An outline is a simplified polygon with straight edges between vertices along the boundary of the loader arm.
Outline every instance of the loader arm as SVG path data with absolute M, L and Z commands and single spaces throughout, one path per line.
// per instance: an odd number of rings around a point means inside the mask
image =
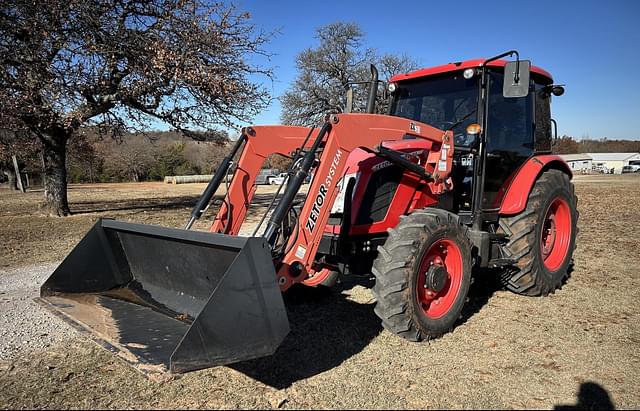
M 255 126 L 247 136 L 247 140 L 241 155 L 238 161 L 238 165 L 222 204 L 210 229 L 211 232 L 233 235 L 238 234 L 246 216 L 248 208 L 252 201 L 256 190 L 255 182 L 261 168 L 268 157 L 273 154 L 280 154 L 289 157 L 293 151 L 300 148 L 311 131 L 310 128 L 295 126 Z M 317 135 L 318 130 L 314 130 L 311 134 L 307 146 L 311 144 Z
M 451 132 L 444 132 L 426 124 L 404 118 L 370 114 L 332 114 L 330 121 L 331 125 L 329 133 L 325 138 L 323 151 L 304 205 L 300 213 L 299 222 L 286 248 L 286 252 L 277 268 L 278 282 L 281 289 L 285 290 L 295 283 L 304 281 L 319 268 L 314 266 L 315 255 L 333 204 L 338 193 L 337 185 L 343 173 L 349 155 L 355 148 L 375 149 L 385 141 L 400 140 L 407 135 L 429 140 L 433 142 L 432 148 L 425 163 L 421 165 L 431 176 L 428 186 L 435 195 L 452 188 L 449 178 L 452 166 L 453 145 Z

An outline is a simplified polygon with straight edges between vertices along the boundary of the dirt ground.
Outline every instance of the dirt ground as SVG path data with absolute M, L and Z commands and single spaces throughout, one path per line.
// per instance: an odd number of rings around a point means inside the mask
M 39 206 L 43 195 L 42 190 L 34 190 L 23 194 L 0 189 L 0 235 L 3 240 L 0 244 L 0 269 L 62 260 L 99 218 L 103 217 L 132 222 L 183 228 L 189 217 L 193 206 L 207 184 L 182 184 L 176 185 L 159 182 L 145 183 L 99 184 L 70 185 L 68 193 L 72 216 L 62 219 L 48 217 L 40 211 Z M 254 204 L 247 219 L 247 226 L 259 220 L 261 206 L 265 206 L 271 199 L 271 194 L 277 190 L 277 186 L 260 186 L 257 192 Z M 195 229 L 205 230 L 210 226 L 213 219 L 213 212 L 208 212 L 194 225 Z M 224 188 L 221 188 L 217 195 L 224 193 Z
M 285 296 L 292 331 L 274 356 L 230 366 L 195 372 L 167 383 L 152 382 L 101 348 L 79 336 L 43 349 L 26 351 L 0 363 L 0 408 L 431 408 L 640 408 L 640 240 L 640 175 L 577 176 L 575 180 L 580 212 L 578 244 L 572 276 L 562 289 L 547 298 L 525 298 L 500 289 L 492 272 L 477 275 L 462 321 L 453 332 L 427 344 L 410 343 L 383 331 L 374 312 L 369 279 L 350 279 L 331 291 L 299 290 Z M 19 194 L 0 189 L 0 271 L 60 261 L 99 217 L 182 227 L 203 185 L 169 185 L 153 183 L 72 186 L 69 193 L 73 217 L 61 219 L 42 216 L 34 206 L 43 193 Z M 266 203 L 271 187 L 259 190 L 259 201 Z M 197 226 L 207 228 L 207 219 Z

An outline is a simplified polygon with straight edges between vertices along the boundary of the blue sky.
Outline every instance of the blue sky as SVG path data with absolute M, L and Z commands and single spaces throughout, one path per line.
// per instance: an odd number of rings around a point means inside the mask
M 380 1 L 325 1 L 317 2 L 236 0 L 239 10 L 250 11 L 254 24 L 268 31 L 279 29 L 280 33 L 265 48 L 274 54 L 271 63 L 275 67 L 276 82 L 265 84 L 275 97 L 281 96 L 296 76 L 295 57 L 302 50 L 316 45 L 315 28 L 336 21 L 356 22 L 366 34 L 365 43 L 383 53 L 406 53 L 425 67 L 474 58 L 489 57 L 514 48 L 519 50 L 521 57 L 551 72 L 556 83 L 566 84 L 566 94 L 553 99 L 552 115 L 558 122 L 560 136 L 566 134 L 579 138 L 607 138 L 640 139 L 640 127 L 634 123 L 640 119 L 640 0 L 582 1 L 543 0 L 529 1 L 409 1 L 400 2 Z M 276 101 L 255 119 L 254 124 L 279 124 L 280 104 Z

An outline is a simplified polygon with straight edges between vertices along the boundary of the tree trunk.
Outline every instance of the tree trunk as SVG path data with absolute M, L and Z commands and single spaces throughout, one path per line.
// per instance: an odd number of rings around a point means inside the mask
M 22 180 L 22 176 L 21 173 L 17 159 L 15 155 L 12 156 L 12 161 L 14 168 L 16 176 L 17 188 L 23 193 L 25 193 L 25 187 Z
M 65 135 L 53 135 L 42 139 L 44 168 L 43 172 L 44 188 L 44 206 L 48 211 L 50 215 L 59 216 L 66 216 L 71 214 L 68 204 L 67 195 L 66 154 L 66 144 L 69 138 Z

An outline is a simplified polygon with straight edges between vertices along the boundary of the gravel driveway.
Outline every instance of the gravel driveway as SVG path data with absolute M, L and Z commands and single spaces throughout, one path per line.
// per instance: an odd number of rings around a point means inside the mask
M 39 295 L 39 287 L 57 266 L 56 264 L 30 266 L 9 270 L 0 270 L 0 360 L 8 360 L 20 353 L 36 349 L 43 349 L 77 336 L 76 332 L 63 321 L 42 308 L 34 299 Z

